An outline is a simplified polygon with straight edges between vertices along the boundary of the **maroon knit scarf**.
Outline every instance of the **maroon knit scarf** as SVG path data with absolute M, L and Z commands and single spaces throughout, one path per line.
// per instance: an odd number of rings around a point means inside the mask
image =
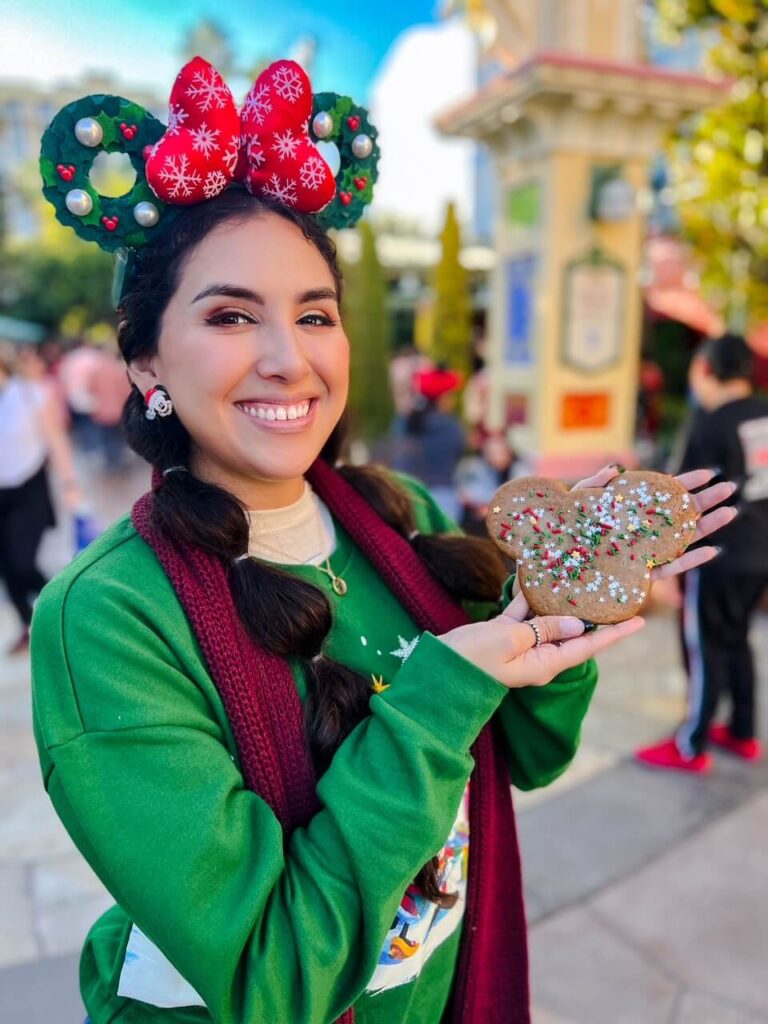
M 137 501 L 132 514 L 134 527 L 155 552 L 184 607 L 231 722 L 246 785 L 268 803 L 283 827 L 285 836 L 308 822 L 318 808 L 313 767 L 303 737 L 302 708 L 288 663 L 262 650 L 248 637 L 235 608 L 222 563 L 199 550 L 167 541 L 153 526 L 151 492 Z M 475 760 L 469 805 L 471 845 L 467 898 L 458 967 L 444 1024 L 530 1024 L 526 932 L 519 853 L 507 769 L 490 725 L 482 730 L 471 750 Z M 356 490 L 328 465 L 318 459 L 307 476 L 315 490 L 421 629 L 439 635 L 468 621 L 464 612 L 429 572 L 408 543 L 376 514 Z M 354 1024 L 354 1010 L 348 1009 L 336 1024 Z

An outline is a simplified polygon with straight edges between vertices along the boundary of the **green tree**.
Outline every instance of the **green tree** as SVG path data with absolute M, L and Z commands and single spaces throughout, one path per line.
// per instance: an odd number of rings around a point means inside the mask
M 434 329 L 431 355 L 435 360 L 463 373 L 466 377 L 470 371 L 472 338 L 471 303 L 467 272 L 460 262 L 461 237 L 454 204 L 448 203 L 445 224 L 440 236 L 442 247 L 441 257 L 434 274 L 435 307 L 434 312 Z
M 765 143 L 768 123 L 768 13 L 764 0 L 658 0 L 661 29 L 670 37 L 692 27 L 715 29 L 715 42 L 707 54 L 711 69 L 733 83 L 723 90 L 723 102 L 681 126 L 669 146 L 671 179 L 684 236 L 690 241 L 701 270 L 703 289 L 733 327 L 743 329 L 748 321 L 768 319 L 768 153 Z
M 350 342 L 351 360 L 349 405 L 354 435 L 367 441 L 382 437 L 386 432 L 393 414 L 393 403 L 389 380 L 389 363 L 391 348 L 391 321 L 387 304 L 387 283 L 378 258 L 374 231 L 368 221 L 361 221 L 357 228 L 361 241 L 361 255 L 358 263 L 345 266 L 344 325 Z

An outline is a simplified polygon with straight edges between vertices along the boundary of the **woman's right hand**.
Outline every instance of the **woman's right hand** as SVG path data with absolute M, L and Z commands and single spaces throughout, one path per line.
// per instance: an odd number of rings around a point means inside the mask
M 529 618 L 530 608 L 524 595 L 520 592 L 500 615 L 488 621 L 460 626 L 439 637 L 441 641 L 508 688 L 545 685 L 561 672 L 582 663 L 602 650 L 642 629 L 646 622 L 638 616 L 587 634 L 583 622 L 574 616 L 537 616 Z M 536 635 L 528 622 L 535 624 L 541 637 L 541 646 L 535 647 Z

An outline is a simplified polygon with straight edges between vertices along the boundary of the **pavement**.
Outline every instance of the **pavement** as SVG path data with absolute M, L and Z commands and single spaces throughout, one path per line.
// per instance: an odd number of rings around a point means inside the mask
M 534 1024 L 768 1024 L 768 761 L 750 765 L 718 752 L 711 776 L 693 777 L 641 768 L 630 760 L 633 748 L 669 734 L 682 714 L 685 681 L 679 666 L 674 614 L 663 610 L 649 617 L 647 629 L 601 657 L 601 681 L 585 725 L 579 753 L 566 775 L 545 790 L 516 795 L 530 927 Z M 0 1024 L 82 1024 L 84 1014 L 77 986 L 79 948 L 91 923 L 112 902 L 59 823 L 42 788 L 30 724 L 28 659 L 0 659 Z M 105 524 L 125 510 L 146 485 L 147 472 L 138 466 L 105 481 L 84 464 L 95 508 Z M 70 553 L 69 529 L 63 527 L 47 536 L 40 560 L 49 573 L 64 565 Z M 753 630 L 763 694 L 768 680 L 768 617 L 762 614 Z M 16 629 L 10 609 L 0 600 L 0 650 L 8 645 Z M 768 735 L 768 709 L 762 700 L 763 737 Z

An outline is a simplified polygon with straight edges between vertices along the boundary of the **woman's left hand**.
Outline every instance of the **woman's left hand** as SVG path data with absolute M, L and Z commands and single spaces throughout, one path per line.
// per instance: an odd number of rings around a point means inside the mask
M 691 495 L 700 515 L 693 541 L 699 541 L 728 525 L 737 516 L 737 510 L 731 507 L 715 508 L 733 494 L 737 485 L 731 482 L 725 482 L 708 487 L 704 487 L 718 474 L 711 470 L 696 470 L 677 476 L 676 480 L 689 491 L 698 488 L 705 488 Z M 655 567 L 652 572 L 652 581 L 669 578 L 700 566 L 717 556 L 719 548 L 707 545 L 684 553 L 678 558 L 668 563 Z M 602 468 L 598 473 L 575 484 L 573 489 L 603 487 L 621 474 L 616 464 Z

